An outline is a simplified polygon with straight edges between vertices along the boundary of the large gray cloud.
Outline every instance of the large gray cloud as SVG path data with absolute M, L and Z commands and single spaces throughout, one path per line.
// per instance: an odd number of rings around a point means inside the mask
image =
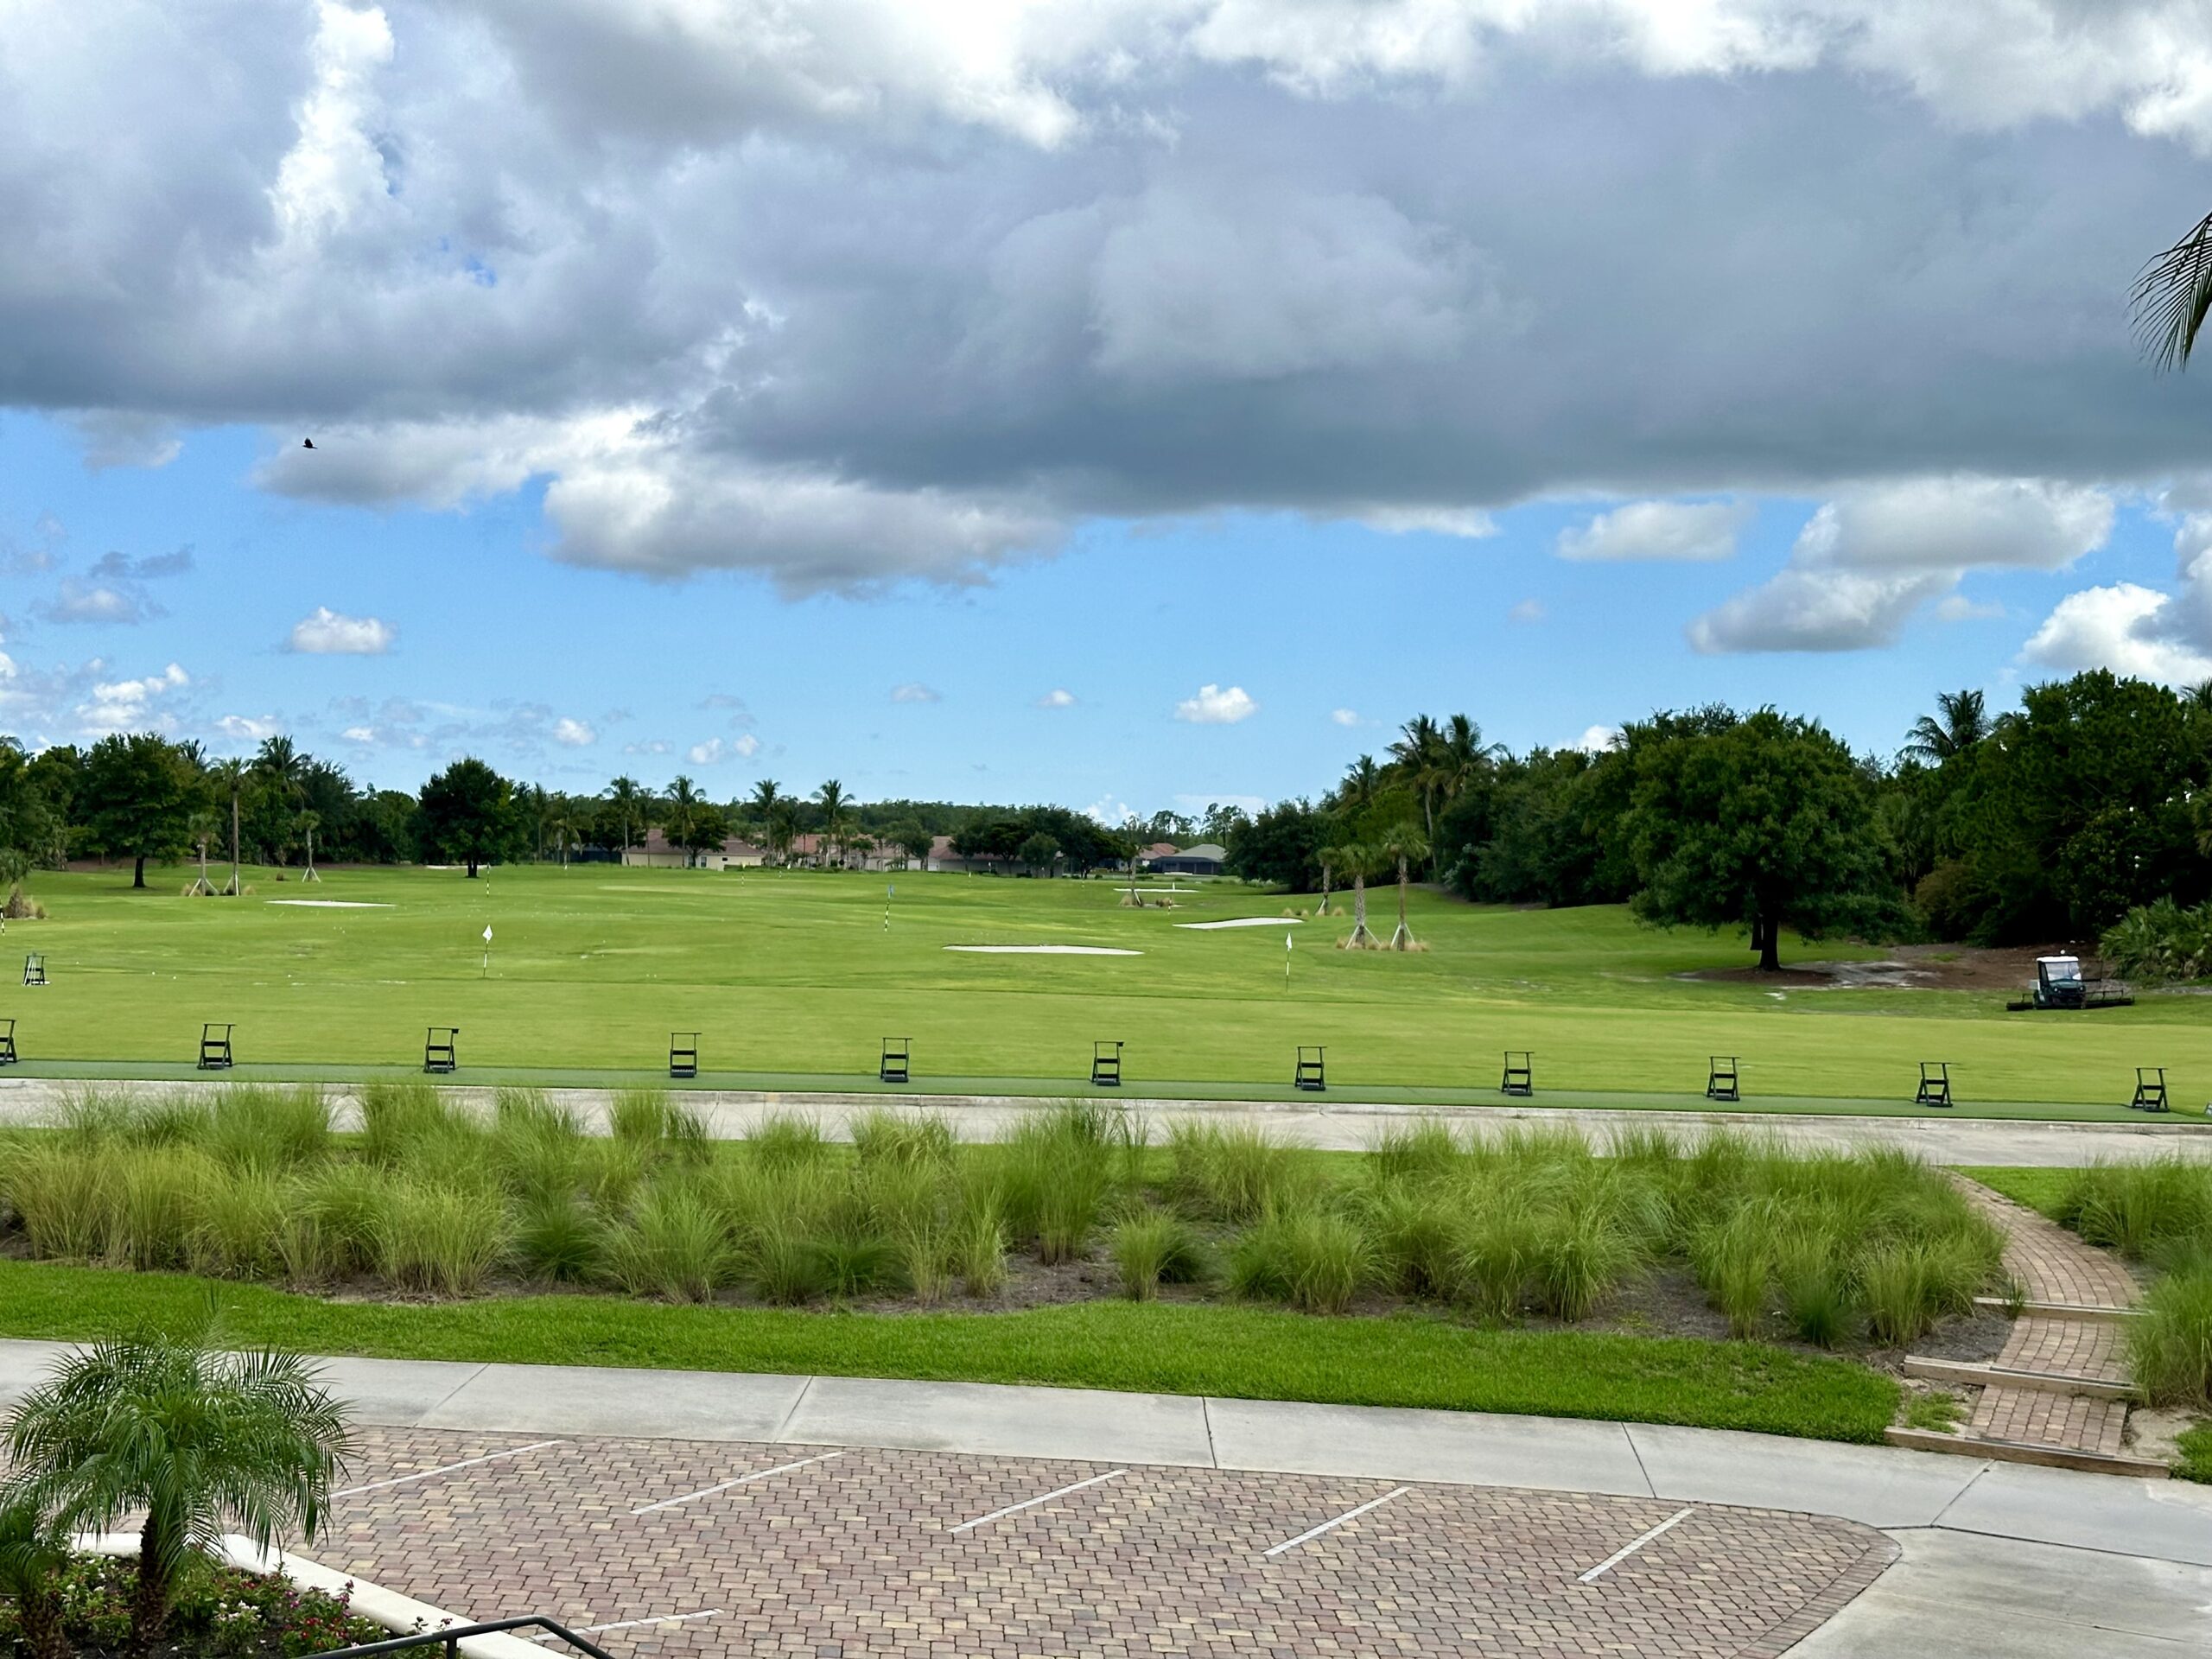
M 2195 3 L 1999 0 L 1937 9 L 1892 0 L 1579 0 L 1541 9 L 1504 0 L 1120 0 L 986 8 L 912 0 L 459 0 L 438 5 L 16 2 L 0 29 L 0 401 L 68 415 L 104 461 L 161 458 L 172 431 L 219 421 L 270 424 L 269 488 L 327 499 L 453 504 L 543 478 L 557 556 L 652 575 L 747 569 L 794 591 L 972 576 L 1051 546 L 1081 516 L 1265 506 L 1385 522 L 1482 524 L 1478 510 L 1544 493 L 1806 491 L 1911 474 L 2148 480 L 2201 460 L 2204 387 L 2145 375 L 2128 345 L 2122 296 L 2137 260 L 2207 207 L 2198 146 L 2212 133 L 2212 27 Z M 1865 574 L 1859 613 L 1878 635 L 1940 587 L 1924 571 Z

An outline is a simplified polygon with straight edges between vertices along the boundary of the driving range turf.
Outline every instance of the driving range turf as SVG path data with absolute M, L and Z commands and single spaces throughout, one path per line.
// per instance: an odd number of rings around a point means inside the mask
M 882 1038 L 912 1037 L 917 1091 L 1083 1093 L 1094 1039 L 1123 1039 L 1129 1094 L 1286 1100 L 1296 1046 L 1325 1044 L 1332 1096 L 1422 1105 L 1495 1099 L 1502 1050 L 1533 1050 L 1539 1099 L 1551 1103 L 1700 1106 L 1708 1055 L 1741 1056 L 1747 1109 L 1908 1111 L 1920 1060 L 1950 1060 L 1962 1114 L 2125 1120 L 2136 1065 L 2163 1065 L 2185 1112 L 2212 1086 L 2212 1009 L 2196 996 L 2150 996 L 2131 1009 L 2008 1015 L 2003 993 L 1883 988 L 1818 990 L 1677 977 L 1748 963 L 1742 937 L 1641 928 L 1618 906 L 1548 912 L 1474 906 L 1417 889 L 1408 908 L 1421 953 L 1337 950 L 1349 917 L 1313 918 L 1314 901 L 1220 881 L 1180 881 L 1173 909 L 1123 907 L 1113 882 L 947 874 L 641 869 L 598 866 L 501 868 L 474 881 L 451 869 L 338 869 L 315 885 L 256 868 L 242 899 L 186 899 L 186 870 L 152 871 L 143 892 L 121 871 L 39 874 L 30 886 L 50 918 L 9 925 L 0 950 L 43 953 L 50 983 L 18 985 L 20 955 L 8 956 L 0 1017 L 16 1016 L 22 1074 L 90 1078 L 190 1077 L 202 1020 L 235 1021 L 238 1074 L 349 1079 L 418 1069 L 426 1026 L 460 1027 L 461 1080 L 611 1084 L 662 1076 L 671 1031 L 701 1031 L 702 1086 L 797 1090 L 871 1089 Z M 946 946 L 1083 944 L 1141 955 L 984 955 Z M 1785 940 L 1784 963 L 1880 957 L 1868 947 Z M 1370 925 L 1388 937 L 1397 897 L 1387 885 L 1370 891 Z M 1203 931 L 1178 925 L 1238 916 L 1278 925 Z

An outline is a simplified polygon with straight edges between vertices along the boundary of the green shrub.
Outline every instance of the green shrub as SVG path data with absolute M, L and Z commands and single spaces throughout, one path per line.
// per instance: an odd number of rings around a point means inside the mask
M 2133 1376 L 2145 1398 L 2153 1404 L 2212 1408 L 2212 1262 L 2200 1260 L 2179 1268 L 2152 1284 L 2144 1297 L 2141 1313 L 2129 1324 L 2126 1333 Z
M 447 1295 L 475 1294 L 504 1259 L 507 1243 L 505 1218 L 495 1190 L 481 1187 L 459 1187 L 416 1178 L 394 1179 L 387 1187 L 374 1243 L 376 1267 L 380 1274 L 402 1288 Z
M 730 1273 L 731 1252 L 716 1211 L 699 1193 L 686 1185 L 670 1185 L 647 1192 L 626 1225 L 614 1230 L 606 1240 L 605 1256 L 608 1273 L 620 1287 L 633 1294 L 655 1294 L 673 1301 L 707 1302 Z
M 607 1228 L 601 1216 L 570 1195 L 556 1193 L 523 1199 L 516 1213 L 513 1250 L 518 1265 L 532 1276 L 558 1283 L 582 1283 L 599 1275 L 606 1259 Z
M 1113 1229 L 1108 1251 L 1115 1264 L 1122 1294 L 1135 1300 L 1154 1300 L 1161 1283 L 1198 1283 L 1207 1275 L 1208 1260 L 1203 1240 L 1186 1220 L 1168 1212 L 1148 1211 L 1125 1217 Z
M 283 1267 L 279 1242 L 294 1207 L 294 1196 L 284 1178 L 257 1166 L 248 1166 L 215 1171 L 197 1198 L 190 1238 L 191 1262 L 195 1271 L 219 1276 L 256 1278 L 272 1276 Z
M 1167 1141 L 1173 1189 L 1179 1202 L 1198 1217 L 1237 1224 L 1253 1221 L 1268 1211 L 1302 1206 L 1317 1197 L 1323 1182 L 1311 1151 L 1278 1143 L 1259 1128 L 1186 1121 L 1171 1125 Z
M 1230 1288 L 1243 1297 L 1281 1300 L 1306 1313 L 1342 1313 L 1362 1288 L 1372 1282 L 1376 1265 L 1373 1249 L 1359 1228 L 1345 1217 L 1311 1210 L 1266 1215 L 1232 1244 L 1229 1275 Z
M 236 1086 L 222 1090 L 198 1138 L 213 1157 L 226 1165 L 276 1172 L 325 1160 L 331 1152 L 332 1133 L 328 1105 L 317 1086 L 307 1084 L 288 1089 L 266 1086 Z

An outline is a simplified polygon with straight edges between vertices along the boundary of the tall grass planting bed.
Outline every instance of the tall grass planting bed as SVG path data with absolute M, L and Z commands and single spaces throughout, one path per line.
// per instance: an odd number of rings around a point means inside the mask
M 190 1106 L 89 1094 L 74 1100 L 58 1127 L 0 1142 L 0 1192 L 12 1249 L 35 1258 L 253 1280 L 382 1298 L 467 1298 L 498 1289 L 566 1287 L 668 1301 L 903 1307 L 1123 1297 L 1272 1303 L 1315 1315 L 1417 1307 L 1486 1321 L 1583 1323 L 1619 1314 L 1658 1281 L 1695 1296 L 1713 1329 L 1825 1346 L 1911 1343 L 1993 1283 L 2002 1240 L 1937 1173 L 1901 1153 L 1798 1156 L 1743 1135 L 1628 1132 L 1596 1144 L 1577 1134 L 1512 1128 L 1491 1136 L 1417 1119 L 1385 1135 L 1363 1158 L 1323 1155 L 1251 1130 L 1196 1120 L 1155 1128 L 1107 1105 L 1077 1102 L 1033 1110 L 993 1142 L 963 1145 L 944 1118 L 882 1110 L 858 1119 L 847 1147 L 799 1116 L 770 1116 L 747 1141 L 715 1142 L 664 1094 L 637 1090 L 615 1101 L 609 1135 L 590 1135 L 536 1090 L 500 1090 L 489 1116 L 473 1115 L 426 1086 L 383 1084 L 365 1091 L 360 1130 L 340 1135 L 315 1090 L 240 1087 Z

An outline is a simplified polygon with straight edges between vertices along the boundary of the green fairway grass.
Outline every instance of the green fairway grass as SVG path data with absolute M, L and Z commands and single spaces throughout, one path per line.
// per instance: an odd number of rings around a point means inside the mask
M 1539 1098 L 1553 1103 L 1699 1104 L 1709 1054 L 1741 1055 L 1747 1109 L 1909 1109 L 1919 1059 L 1950 1059 L 1962 1112 L 2122 1120 L 2136 1063 L 2165 1065 L 2181 1103 L 2212 1087 L 2212 1017 L 2201 1000 L 2173 996 L 2092 1014 L 2005 1014 L 2001 994 L 1878 989 L 1814 991 L 1677 977 L 1749 962 L 1741 938 L 1640 929 L 1617 906 L 1545 912 L 1477 907 L 1416 891 L 1410 916 L 1423 953 L 1340 952 L 1344 918 L 1198 933 L 1176 925 L 1313 906 L 1230 883 L 1201 883 L 1172 911 L 1122 909 L 1112 883 L 946 875 L 653 870 L 578 866 L 502 868 L 475 882 L 452 870 L 336 870 L 312 886 L 257 869 L 243 899 L 185 899 L 185 871 L 156 871 L 134 893 L 124 872 L 38 875 L 32 887 L 52 917 L 7 929 L 0 1016 L 15 1015 L 25 1073 L 88 1077 L 189 1075 L 202 1020 L 234 1021 L 241 1072 L 341 1078 L 418 1067 L 426 1025 L 458 1025 L 462 1080 L 615 1083 L 662 1071 L 671 1030 L 702 1031 L 702 1085 L 790 1090 L 870 1087 L 884 1035 L 913 1039 L 916 1089 L 1043 1095 L 1076 1090 L 1096 1038 L 1124 1039 L 1128 1093 L 1285 1099 L 1296 1045 L 1326 1045 L 1332 1095 L 1419 1104 L 1494 1099 L 1501 1050 L 1534 1050 Z M 1050 943 L 1139 950 L 1127 957 L 968 955 L 946 944 Z M 25 950 L 45 953 L 52 983 L 40 989 L 15 983 Z M 1880 954 L 1834 943 L 1788 952 L 1798 960 Z M 270 901 L 302 899 L 390 906 L 372 909 L 299 908 Z M 1395 894 L 1379 888 L 1370 907 L 1387 934 Z M 494 928 L 488 973 L 480 934 Z
M 1488 1331 L 1427 1316 L 1317 1319 L 1268 1309 L 1104 1302 L 1001 1313 L 875 1314 L 666 1306 L 584 1295 L 512 1296 L 441 1305 L 334 1304 L 271 1289 L 174 1275 L 0 1261 L 0 1336 L 81 1340 L 188 1320 L 217 1297 L 223 1340 L 316 1354 L 971 1381 L 1336 1403 L 1502 1412 L 1738 1429 L 1835 1440 L 1876 1443 L 1897 1411 L 1898 1388 L 1891 1378 L 1840 1359 L 1794 1354 L 1762 1344 L 1563 1332 Z

